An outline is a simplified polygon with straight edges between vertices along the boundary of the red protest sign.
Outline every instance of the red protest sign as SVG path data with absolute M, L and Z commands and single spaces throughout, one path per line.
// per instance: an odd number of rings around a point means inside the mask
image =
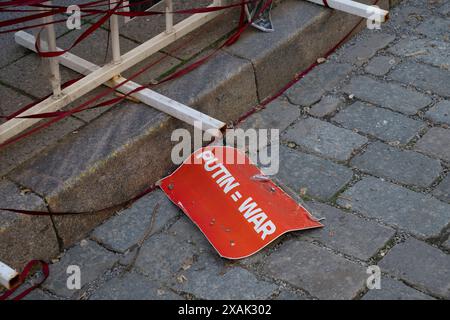
M 222 257 L 233 259 L 245 258 L 257 252 L 286 232 L 316 228 L 323 226 L 302 207 L 269 179 L 261 179 L 263 173 L 240 151 L 230 147 L 215 146 L 202 148 L 193 153 L 173 174 L 159 181 L 159 185 L 166 194 L 199 228 Z

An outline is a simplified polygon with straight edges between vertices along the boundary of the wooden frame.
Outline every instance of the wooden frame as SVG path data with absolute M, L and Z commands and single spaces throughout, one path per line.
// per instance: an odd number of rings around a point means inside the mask
M 112 60 L 109 64 L 100 67 L 69 53 L 50 59 L 51 82 L 53 91 L 53 95 L 22 113 L 18 116 L 29 115 L 57 111 L 101 85 L 115 86 L 126 80 L 119 75 L 124 71 L 135 65 L 221 14 L 221 11 L 194 14 L 173 26 L 172 0 L 164 0 L 166 4 L 166 30 L 153 38 L 124 54 L 120 54 L 119 28 L 118 15 L 112 15 L 110 19 Z M 202 113 L 162 95 L 148 89 L 145 89 L 131 95 L 136 99 L 185 122 L 194 125 L 201 123 L 204 130 L 216 131 L 218 136 L 220 129 L 224 127 L 225 123 Z M 382 23 L 388 16 L 388 11 L 349 0 L 327 0 L 328 6 L 332 8 L 370 19 L 375 15 L 380 17 Z M 0 126 L 0 143 L 4 142 L 25 130 L 40 121 L 40 119 L 13 118 Z M 73 84 L 61 90 L 59 67 L 59 63 L 86 76 Z M 17 43 L 29 49 L 33 50 L 35 46 L 35 38 L 30 34 L 21 31 L 14 34 Z M 52 51 L 58 50 L 56 46 L 56 36 L 52 25 L 48 25 L 46 29 L 47 33 L 47 41 L 42 43 L 42 48 L 48 48 Z M 115 89 L 125 94 L 141 86 L 137 83 L 129 82 Z M 210 6 L 222 6 L 222 0 L 214 0 Z M 306 0 L 321 5 L 325 5 L 324 0 Z M 51 5 L 51 0 L 46 3 Z
M 54 89 L 53 95 L 19 115 L 22 116 L 57 111 L 101 85 L 109 83 L 109 85 L 117 81 L 125 81 L 119 76 L 122 72 L 142 61 L 221 14 L 220 10 L 211 12 L 194 14 L 175 25 L 169 22 L 167 26 L 171 28 L 165 31 L 144 43 L 124 54 L 120 55 L 117 15 L 111 17 L 111 29 L 113 60 L 101 68 L 75 56 L 66 54 L 65 63 L 69 65 L 68 61 L 72 59 L 71 68 L 85 69 L 83 73 L 88 75 L 57 93 Z M 192 125 L 196 122 L 203 122 L 203 130 L 214 129 L 220 130 L 226 123 L 215 119 L 166 97 L 150 90 L 143 90 L 135 95 L 141 102 L 151 101 L 152 105 L 169 114 Z M 0 125 L 0 144 L 6 141 L 40 121 L 40 119 L 34 119 L 14 118 Z M 23 32 L 17 32 L 15 36 L 16 42 L 30 48 L 34 43 L 30 35 Z M 140 85 L 129 82 L 127 86 L 121 86 L 121 91 L 130 90 Z M 54 41 L 54 35 L 48 33 L 47 43 Z M 51 63 L 60 62 L 62 57 L 50 58 Z M 221 0 L 214 0 L 211 6 L 221 6 Z M 165 0 L 169 7 L 173 0 Z M 171 19 L 172 13 L 167 13 L 166 17 Z M 52 36 L 53 40 L 48 41 Z

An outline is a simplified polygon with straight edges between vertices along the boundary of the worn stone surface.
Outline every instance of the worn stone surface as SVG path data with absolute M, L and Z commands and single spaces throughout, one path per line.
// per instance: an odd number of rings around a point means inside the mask
M 233 121 L 237 119 L 243 113 L 258 103 L 258 99 L 254 74 L 252 65 L 249 61 L 235 57 L 225 52 L 220 51 L 212 58 L 191 72 L 178 79 L 154 88 L 157 91 L 175 100 L 188 105 L 224 122 Z
M 328 247 L 359 259 L 366 261 L 376 254 L 393 236 L 395 232 L 393 229 L 379 225 L 375 222 L 362 219 L 354 215 L 335 208 L 325 204 L 308 202 L 306 207 L 315 217 L 322 218 L 326 218 L 323 222 L 324 228 L 303 232 L 301 233 L 299 238 L 301 239 L 318 241 Z
M 433 192 L 433 195 L 443 201 L 450 203 L 450 175 L 447 175 L 444 179 L 436 188 Z
M 421 129 L 425 127 L 424 123 L 420 121 L 411 119 L 394 112 L 367 104 L 359 102 L 357 102 L 340 112 L 332 119 L 349 129 L 355 129 L 374 136 L 387 142 L 398 142 L 402 144 L 408 143 Z
M 372 32 L 361 37 L 354 43 L 356 44 L 346 46 L 345 50 L 341 50 L 342 59 L 343 61 L 353 63 L 360 64 L 368 60 L 374 56 L 377 52 L 379 50 L 384 48 L 388 45 L 395 40 L 395 36 L 388 34 L 380 32 Z
M 377 76 L 383 76 L 387 74 L 397 62 L 397 59 L 393 58 L 394 57 L 382 56 L 377 56 L 370 60 L 368 64 L 365 69 L 366 72 Z
M 450 237 L 448 240 L 443 243 L 443 247 L 444 247 L 448 250 L 450 250 Z
M 43 98 L 52 92 L 51 86 L 49 80 L 50 74 L 47 61 L 45 59 L 41 59 L 38 55 L 32 54 L 33 55 L 28 55 L 18 60 L 2 69 L 2 73 L 0 75 L 0 81 L 1 81 L 13 87 L 18 88 L 30 95 L 31 95 L 37 98 Z M 62 83 L 80 77 L 77 73 L 64 67 L 60 67 Z
M 351 165 L 365 172 L 381 177 L 392 179 L 398 182 L 410 185 L 414 185 L 424 187 L 430 186 L 439 176 L 442 170 L 442 167 L 439 161 L 413 151 L 405 150 L 401 150 L 387 145 L 380 142 L 375 142 L 369 146 L 363 154 L 359 155 L 352 159 Z
M 397 44 L 389 48 L 388 51 L 398 56 L 409 58 L 413 58 L 419 61 L 441 68 L 450 68 L 450 44 L 445 42 L 426 39 L 419 39 L 409 38 L 400 40 Z
M 450 125 L 450 101 L 446 100 L 440 102 L 433 107 L 431 109 L 427 111 L 425 116 L 430 119 L 434 122 L 447 124 Z
M 68 117 L 55 124 L 44 129 L 22 140 L 8 146 L 0 153 L 0 175 L 5 175 L 15 168 L 29 160 L 65 136 L 72 134 L 85 124 L 83 122 L 73 117 Z
M 85 127 L 76 134 L 61 141 L 10 174 L 13 179 L 45 196 L 51 210 L 63 212 L 67 211 L 78 212 L 97 210 L 128 200 L 149 185 L 153 181 L 144 178 L 164 173 L 168 168 L 161 168 L 164 164 L 168 167 L 169 161 L 163 162 L 164 157 L 156 158 L 150 157 L 165 144 L 170 143 L 170 139 L 158 130 L 165 127 L 162 121 L 168 117 L 146 106 L 128 103 L 122 107 L 118 106 L 94 121 L 92 126 Z M 89 214 L 81 216 L 61 216 L 54 219 L 56 227 L 66 247 L 82 238 L 91 230 L 113 212 L 105 212 L 100 214 Z M 131 151 L 138 149 L 143 159 L 150 159 L 144 163 L 139 157 L 128 157 Z M 121 175 L 110 175 L 111 170 L 117 170 Z M 151 139 L 152 143 L 142 144 L 145 139 Z M 153 138 L 158 132 L 158 137 Z M 127 177 L 126 181 L 121 177 Z
M 0 116 L 7 116 L 19 110 L 25 106 L 31 103 L 33 100 L 21 93 L 17 91 L 7 87 L 3 85 L 0 85 L 0 95 L 2 98 L 0 102 Z M 0 118 L 0 124 L 4 123 L 7 119 Z
M 239 8 L 234 8 L 221 13 L 218 17 L 190 33 L 181 39 L 176 41 L 162 50 L 173 56 L 183 60 L 187 60 L 204 50 L 206 50 L 215 43 L 222 39 L 227 38 L 230 33 L 236 29 L 239 23 L 240 12 Z M 195 1 L 195 8 L 200 5 Z M 206 4 L 208 1 L 203 0 Z M 189 43 L 188 47 L 185 43 Z
M 353 174 L 351 170 L 345 167 L 320 158 L 283 147 L 280 147 L 280 170 L 276 177 L 282 182 L 286 184 L 294 190 L 299 193 L 301 189 L 305 190 L 307 195 L 317 198 L 325 200 L 329 199 L 348 183 L 351 179 Z
M 280 97 L 275 100 L 267 105 L 266 108 L 254 114 L 247 118 L 244 122 L 239 125 L 240 128 L 245 129 L 277 129 L 281 132 L 285 130 L 292 122 L 299 118 L 300 114 L 300 110 L 297 106 L 293 105 L 284 97 Z
M 163 234 L 158 234 L 148 239 L 143 245 L 136 261 L 136 267 L 139 271 L 147 276 L 152 280 L 161 281 L 165 283 L 173 279 L 176 273 L 182 269 L 186 265 L 191 264 L 198 251 L 192 244 L 183 241 L 171 235 Z
M 178 300 L 182 299 L 180 296 L 167 289 L 164 289 L 159 286 L 157 282 L 152 281 L 141 275 L 134 272 L 131 272 L 124 275 L 116 277 L 108 281 L 91 295 L 89 299 L 92 300 Z
M 355 95 L 355 96 L 364 101 L 410 115 L 416 114 L 418 110 L 423 108 L 430 104 L 432 100 L 425 95 L 413 90 L 405 88 L 395 83 L 387 83 L 372 79 L 366 76 L 359 76 L 352 79 L 351 83 L 344 89 L 346 93 Z
M 354 151 L 368 142 L 368 139 L 349 130 L 340 128 L 327 122 L 312 118 L 307 118 L 299 121 L 283 135 L 283 139 L 289 141 L 293 141 L 303 149 L 312 152 L 317 153 L 328 158 L 344 161 L 349 159 Z
M 432 19 L 428 19 L 418 26 L 416 29 L 419 33 L 425 35 L 430 38 L 440 40 L 450 41 L 449 35 L 450 21 L 447 19 L 436 17 Z
M 43 301 L 54 300 L 58 300 L 40 289 L 36 289 L 32 291 L 32 292 L 22 299 L 22 300 L 29 301 Z
M 450 162 L 450 129 L 446 129 L 435 127 L 429 130 L 416 144 L 416 149 L 422 152 L 442 159 Z
M 292 79 L 296 73 L 300 72 L 317 60 L 318 56 L 323 55 L 337 43 L 336 39 L 340 39 L 351 30 L 358 21 L 356 17 L 350 16 L 343 13 L 324 10 L 316 5 L 294 0 L 289 0 L 274 9 L 272 15 L 273 23 L 276 27 L 276 32 L 270 33 L 262 33 L 256 30 L 249 30 L 241 36 L 241 40 L 226 50 L 238 56 L 251 60 L 255 68 L 259 94 L 262 99 L 282 88 L 283 84 Z M 322 32 L 325 24 L 329 32 Z M 288 60 L 289 68 L 282 67 Z M 385 6 L 385 0 L 379 4 Z M 319 36 L 322 41 L 316 41 Z
M 393 71 L 391 72 L 390 76 L 395 80 L 421 88 L 425 90 L 430 90 L 435 93 L 446 97 L 450 97 L 450 86 L 446 85 L 450 82 L 450 71 L 427 65 L 409 62 L 405 62 Z
M 409 237 L 404 243 L 396 245 L 379 264 L 382 270 L 391 274 L 422 290 L 447 299 L 450 297 L 450 276 L 448 271 L 450 266 L 450 256 L 435 248 L 421 241 Z
M 189 243 L 194 245 L 202 251 L 209 251 L 213 252 L 214 249 L 211 246 L 209 242 L 205 236 L 200 230 L 187 216 L 183 215 L 182 217 L 169 228 L 168 233 L 172 235 L 178 239 Z
M 368 293 L 363 296 L 362 300 L 434 300 L 433 298 L 419 291 L 407 286 L 401 282 L 387 277 L 382 277 L 380 285 L 381 285 L 381 289 L 368 290 Z
M 34 259 L 48 260 L 58 253 L 58 242 L 52 224 L 50 217 L 46 216 L 39 217 L 13 213 L 0 210 L 0 260 L 18 270 L 22 270 L 26 263 Z M 5 179 L 0 179 L 0 207 L 13 209 L 34 210 L 47 211 L 44 201 L 39 197 L 28 190 L 21 189 L 11 182 Z
M 450 205 L 440 201 L 429 195 L 416 192 L 381 180 L 376 178 L 368 177 L 362 180 L 348 190 L 338 199 L 337 203 L 342 206 L 356 211 L 366 216 L 379 219 L 387 223 L 408 231 L 420 237 L 435 237 L 439 235 L 441 231 L 450 221 Z
M 275 284 L 259 280 L 251 272 L 239 267 L 228 267 L 224 265 L 224 261 L 211 255 L 203 255 L 188 269 L 181 272 L 179 279 L 185 279 L 182 281 L 178 281 L 173 285 L 176 290 L 189 293 L 200 299 L 219 299 L 230 300 L 228 299 L 262 300 L 267 299 L 273 295 L 278 287 Z
M 107 270 L 111 269 L 118 260 L 118 256 L 108 251 L 92 241 L 85 241 L 68 250 L 63 256 L 59 262 L 50 265 L 50 275 L 43 285 L 43 287 L 60 297 L 69 298 L 80 292 L 77 290 L 71 290 L 67 288 L 67 283 L 68 277 L 67 268 L 70 266 L 77 266 L 80 268 L 81 276 L 81 289 L 89 283 L 101 277 Z
M 293 240 L 286 243 L 266 259 L 266 264 L 263 269 L 269 276 L 280 279 L 305 290 L 315 297 L 322 299 L 350 299 L 355 297 L 364 286 L 366 277 L 365 268 L 355 263 L 338 256 L 327 250 L 306 242 Z
M 172 219 L 177 216 L 180 212 L 176 206 L 166 197 L 162 191 L 158 190 L 140 199 L 130 208 L 126 209 L 94 230 L 91 236 L 94 240 L 98 241 L 111 250 L 123 253 L 139 242 L 146 232 L 154 220 L 152 230 L 148 236 L 158 232 Z M 159 205 L 158 211 L 154 211 L 157 205 Z M 157 216 L 153 217 L 154 213 Z
M 318 66 L 301 81 L 296 84 L 286 92 L 288 97 L 292 103 L 303 106 L 310 106 L 315 103 L 318 102 L 325 93 L 335 87 L 351 72 L 352 68 L 350 64 L 340 64 L 331 62 Z
M 322 117 L 327 116 L 334 113 L 343 103 L 344 102 L 340 99 L 336 97 L 332 96 L 324 96 L 320 101 L 311 107 L 308 111 L 309 114 L 316 117 Z

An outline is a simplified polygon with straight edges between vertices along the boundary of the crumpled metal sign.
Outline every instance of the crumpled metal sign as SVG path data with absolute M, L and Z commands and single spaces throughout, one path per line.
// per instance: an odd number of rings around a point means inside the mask
M 219 146 L 211 146 L 197 150 L 171 175 L 159 181 L 158 184 L 166 194 L 200 229 L 221 256 L 230 259 L 238 259 L 247 257 L 257 252 L 286 232 L 316 228 L 324 226 L 310 215 L 305 208 L 300 205 L 269 179 L 264 177 L 263 173 L 255 165 L 251 164 L 245 154 L 235 148 Z

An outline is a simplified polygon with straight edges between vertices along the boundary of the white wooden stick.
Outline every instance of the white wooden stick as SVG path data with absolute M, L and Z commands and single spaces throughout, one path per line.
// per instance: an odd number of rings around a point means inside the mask
M 3 263 L 0 260 L 0 284 L 5 287 L 5 288 L 10 289 L 18 284 L 19 280 L 19 274 L 14 270 L 7 265 Z
M 166 32 L 168 33 L 172 33 L 173 31 L 173 1 L 171 0 L 165 0 L 166 2 L 166 13 L 165 17 L 166 23 Z
M 379 8 L 375 6 L 371 6 L 354 1 L 350 0 L 327 0 L 329 7 L 338 10 L 342 11 L 358 16 L 368 19 L 375 19 L 379 22 L 383 22 L 387 21 L 389 16 L 389 12 L 385 10 Z M 325 6 L 325 2 L 322 0 L 306 0 L 317 4 Z
M 202 122 L 202 130 L 214 129 L 218 130 L 225 126 L 224 122 L 218 120 L 167 97 L 149 89 L 144 89 L 130 95 L 142 102 L 185 122 L 194 126 L 198 126 L 197 122 Z M 87 75 L 100 69 L 100 67 L 90 62 L 70 53 L 66 53 L 59 57 L 59 62 L 63 65 L 81 74 Z M 35 37 L 25 32 L 21 31 L 16 34 L 16 42 L 28 49 L 35 51 Z M 115 89 L 121 93 L 126 94 L 142 86 L 134 82 L 130 81 Z M 113 87 L 127 80 L 122 77 L 115 77 L 104 84 L 108 86 Z
M 120 63 L 121 59 L 120 48 L 120 41 L 119 24 L 118 17 L 116 14 L 112 14 L 110 18 L 110 29 L 111 43 L 112 57 L 112 61 L 115 65 L 116 64 Z M 110 1 L 110 9 L 113 9 L 117 4 L 114 0 Z
M 61 94 L 57 99 L 49 98 L 37 104 L 20 115 L 20 116 L 56 111 L 108 81 L 115 76 L 126 70 L 167 46 L 221 14 L 219 11 L 194 14 L 174 26 L 174 31 L 168 35 L 165 31 L 144 43 L 124 54 L 120 63 L 116 64 L 108 64 L 98 69 L 71 85 L 62 90 Z M 41 119 L 24 119 L 16 118 L 8 121 L 0 126 L 0 143 L 4 142 L 14 136 L 38 122 Z
M 61 93 L 61 79 L 58 61 L 58 59 L 54 58 L 48 58 L 50 71 L 51 75 L 50 80 L 53 92 L 54 97 L 58 97 Z M 54 26 L 51 22 L 53 21 L 53 16 L 49 16 L 42 19 L 44 23 L 49 23 L 45 27 L 47 39 L 47 45 L 46 49 L 52 52 L 56 52 L 56 35 L 55 31 Z M 48 1 L 43 4 L 51 6 L 52 5 L 52 1 Z

